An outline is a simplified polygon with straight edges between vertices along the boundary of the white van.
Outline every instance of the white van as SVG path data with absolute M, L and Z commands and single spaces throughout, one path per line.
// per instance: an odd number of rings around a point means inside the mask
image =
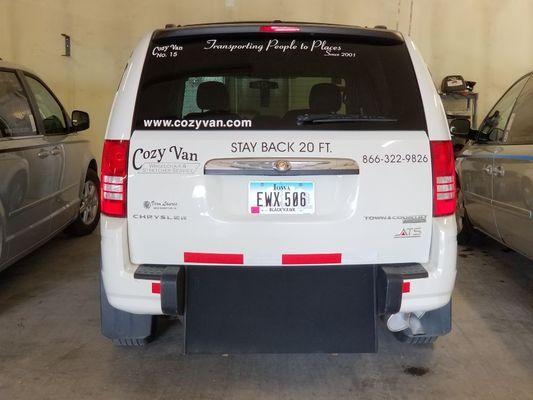
M 114 101 L 106 134 L 101 172 L 102 293 L 102 333 L 120 345 L 142 345 L 151 339 L 156 315 L 180 316 L 185 326 L 185 351 L 191 353 L 283 352 L 372 352 L 377 350 L 376 327 L 381 317 L 398 338 L 413 343 L 429 343 L 452 329 L 450 300 L 456 273 L 455 173 L 452 146 L 444 112 L 428 70 L 414 44 L 396 31 L 335 25 L 273 22 L 170 26 L 147 35 L 137 46 L 128 63 Z

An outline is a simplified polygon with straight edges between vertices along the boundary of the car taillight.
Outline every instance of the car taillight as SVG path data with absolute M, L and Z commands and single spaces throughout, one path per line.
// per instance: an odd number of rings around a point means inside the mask
M 295 26 L 291 26 L 271 25 L 260 26 L 260 32 L 271 33 L 286 33 L 299 32 L 300 28 Z
M 116 217 L 126 217 L 126 205 L 127 173 L 129 141 L 125 140 L 105 140 L 103 150 L 101 169 L 101 212 L 105 215 Z
M 456 205 L 456 188 L 453 147 L 451 141 L 431 141 L 430 145 L 432 164 L 433 196 L 433 215 L 436 217 L 454 214 Z

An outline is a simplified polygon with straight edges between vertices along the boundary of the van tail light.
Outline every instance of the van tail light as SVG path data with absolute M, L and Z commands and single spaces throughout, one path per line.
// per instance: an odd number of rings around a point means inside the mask
M 101 211 L 104 215 L 122 218 L 126 217 L 127 170 L 128 160 L 129 141 L 125 140 L 105 140 L 103 150 L 101 169 Z
M 430 145 L 432 164 L 433 202 L 433 216 L 437 217 L 450 215 L 455 213 L 456 203 L 456 193 L 455 170 L 453 148 L 451 141 L 431 141 Z
M 260 32 L 269 33 L 288 33 L 299 32 L 300 28 L 295 26 L 291 26 L 271 25 L 267 25 L 263 26 L 260 26 Z

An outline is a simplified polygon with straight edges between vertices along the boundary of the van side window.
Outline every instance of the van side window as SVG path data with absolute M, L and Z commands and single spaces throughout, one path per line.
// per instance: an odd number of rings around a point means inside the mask
M 6 137 L 27 136 L 36 134 L 36 125 L 30 108 L 29 103 L 22 86 L 14 72 L 0 71 L 0 137 Z
M 26 76 L 27 81 L 33 93 L 37 103 L 38 110 L 43 121 L 45 133 L 49 134 L 56 133 L 66 133 L 67 131 L 65 118 L 61 107 L 54 97 L 44 85 L 32 77 Z
M 533 144 L 533 118 L 531 113 L 533 109 L 533 78 L 530 78 L 516 103 L 509 126 L 509 137 L 506 142 L 508 144 Z
M 529 76 L 527 76 L 522 78 L 517 82 L 505 93 L 488 114 L 483 121 L 480 127 L 480 137 L 483 142 L 489 142 L 493 143 L 505 141 L 505 129 L 517 98 L 521 92 Z

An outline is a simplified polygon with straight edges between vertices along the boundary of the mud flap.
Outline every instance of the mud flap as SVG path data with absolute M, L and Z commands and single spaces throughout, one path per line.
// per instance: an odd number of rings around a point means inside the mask
M 377 351 L 376 326 L 376 268 L 372 266 L 342 266 L 260 267 L 235 267 L 201 266 L 187 267 L 186 276 L 185 349 L 186 353 L 364 353 Z
M 154 320 L 152 315 L 142 315 L 134 314 L 119 310 L 113 307 L 109 304 L 103 283 L 100 281 L 100 299 L 101 331 L 104 336 L 112 340 L 115 344 L 122 345 L 145 345 L 152 337 Z

